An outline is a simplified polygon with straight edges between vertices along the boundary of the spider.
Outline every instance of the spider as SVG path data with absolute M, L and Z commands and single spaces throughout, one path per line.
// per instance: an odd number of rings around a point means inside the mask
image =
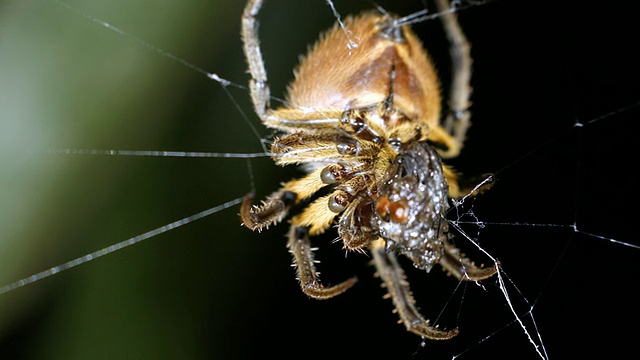
M 277 165 L 304 164 L 308 175 L 287 182 L 258 206 L 253 204 L 253 194 L 246 197 L 239 211 L 244 226 L 259 231 L 282 220 L 294 205 L 310 202 L 301 212 L 291 218 L 287 245 L 293 260 L 302 291 L 311 298 L 327 299 L 343 293 L 357 282 L 355 276 L 333 286 L 323 286 L 316 268 L 310 238 L 323 233 L 334 225 L 346 250 L 371 253 L 375 267 L 406 329 L 427 339 L 444 340 L 456 336 L 459 330 L 443 330 L 431 325 L 418 311 L 396 254 L 407 256 L 417 268 L 429 271 L 436 263 L 459 280 L 480 281 L 497 273 L 497 267 L 484 268 L 473 264 L 452 243 L 445 215 L 449 207 L 449 198 L 458 198 L 464 194 L 455 171 L 443 164 L 441 159 L 458 156 L 469 124 L 470 66 L 469 47 L 447 0 L 436 1 L 450 43 L 454 72 L 448 113 L 441 122 L 441 99 L 439 82 L 434 67 L 420 41 L 403 20 L 380 9 L 348 18 L 325 33 L 302 60 L 288 89 L 286 106 L 275 109 L 270 108 L 270 89 L 259 43 L 257 18 L 263 0 L 248 0 L 242 18 L 242 39 L 250 75 L 250 94 L 255 111 L 265 126 L 279 132 L 271 147 L 272 156 Z M 326 187 L 327 195 L 316 195 Z M 351 39 L 358 41 L 354 47 Z

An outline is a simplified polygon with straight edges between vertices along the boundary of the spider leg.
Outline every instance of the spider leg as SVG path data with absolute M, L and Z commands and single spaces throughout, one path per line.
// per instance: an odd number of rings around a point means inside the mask
M 252 205 L 253 198 L 253 194 L 247 195 L 242 203 L 240 211 L 240 216 L 244 225 L 250 229 L 261 231 L 262 229 L 280 221 L 286 216 L 291 206 L 312 195 L 327 184 L 321 182 L 321 175 L 322 169 L 318 169 L 302 178 L 292 180 L 286 183 L 277 191 L 269 196 L 260 206 Z M 324 201 L 325 207 L 327 199 Z
M 462 177 L 456 170 L 449 166 L 443 164 L 443 172 L 445 177 L 446 177 L 449 189 L 449 197 L 455 199 L 471 196 L 472 197 L 476 196 L 490 189 L 495 184 L 495 178 L 494 174 L 488 173 L 473 177 Z
M 365 232 L 364 228 L 357 227 L 356 229 L 361 230 L 360 234 L 352 234 L 344 232 L 344 229 L 354 229 L 348 225 L 344 225 L 345 221 L 349 221 L 353 213 L 360 203 L 360 199 L 355 197 L 354 194 L 366 189 L 367 185 L 366 175 L 363 174 L 352 178 L 345 181 L 336 187 L 332 193 L 318 198 L 311 203 L 299 214 L 292 218 L 292 223 L 305 228 L 311 236 L 319 235 L 328 229 L 332 224 L 335 217 L 342 212 L 339 229 L 339 233 L 346 248 L 352 250 L 357 250 L 368 244 L 370 237 Z
M 469 259 L 460 254 L 459 249 L 449 244 L 445 248 L 443 255 L 440 260 L 440 265 L 449 273 L 455 276 L 459 281 L 480 281 L 488 278 L 496 274 L 499 269 L 499 263 L 495 266 L 486 268 L 477 266 Z
M 394 254 L 385 250 L 384 242 L 381 238 L 372 243 L 372 247 L 371 251 L 373 255 L 374 263 L 377 269 L 377 275 L 383 280 L 383 286 L 388 290 L 388 297 L 391 297 L 401 321 L 408 330 L 416 334 L 432 340 L 445 340 L 450 339 L 458 334 L 458 330 L 440 330 L 429 325 L 429 321 L 424 319 L 415 306 L 413 297 L 411 293 L 403 271 L 398 262 Z
M 259 43 L 257 15 L 262 5 L 263 0 L 249 0 L 245 7 L 242 18 L 242 28 L 241 32 L 245 56 L 247 60 L 251 76 L 250 85 L 250 92 L 252 101 L 257 115 L 264 121 L 267 117 L 270 107 L 270 90 L 267 81 L 267 75 Z
M 332 195 L 330 194 L 318 198 L 311 203 L 299 214 L 293 217 L 292 222 L 297 226 L 305 228 L 310 235 L 313 236 L 324 233 L 332 224 L 334 219 L 338 214 L 333 212 L 328 209 L 328 204 Z
M 450 149 L 447 154 L 443 154 L 444 157 L 455 157 L 460 150 L 465 139 L 467 131 L 470 125 L 470 118 L 471 114 L 468 110 L 470 103 L 469 99 L 471 95 L 472 89 L 470 85 L 470 81 L 472 69 L 472 60 L 470 54 L 470 45 L 461 29 L 457 20 L 457 16 L 452 10 L 450 4 L 450 0 L 437 0 L 436 5 L 439 12 L 443 14 L 441 18 L 442 23 L 450 44 L 450 54 L 452 61 L 452 73 L 451 84 L 448 101 L 449 111 L 444 121 L 444 129 L 452 135 L 458 146 Z
M 447 180 L 449 197 L 456 199 L 461 197 L 465 195 L 465 193 L 461 192 L 459 182 L 459 175 L 454 169 L 447 165 L 443 164 L 442 169 L 443 169 L 443 173 Z
M 332 110 L 320 111 L 312 111 L 308 109 L 284 108 L 279 108 L 269 113 L 262 119 L 265 126 L 282 131 L 286 133 L 291 133 L 303 131 L 318 134 L 326 131 L 333 132 L 342 125 L 340 121 L 343 111 Z
M 338 228 L 338 232 L 346 250 L 357 251 L 364 252 L 365 247 L 369 245 L 371 241 L 377 238 L 376 232 L 372 225 L 372 203 L 363 197 L 356 197 L 346 209 L 340 219 Z
M 240 215 L 243 225 L 252 230 L 256 230 L 260 231 L 264 228 L 272 224 L 277 223 L 283 219 L 297 199 L 297 195 L 292 192 L 281 189 L 268 197 L 261 206 L 252 205 L 253 198 L 253 194 L 246 195 L 240 209 Z
M 304 227 L 296 225 L 294 219 L 289 235 L 289 240 L 287 245 L 294 258 L 294 265 L 297 271 L 297 275 L 302 291 L 311 298 L 318 299 L 326 299 L 334 297 L 343 293 L 356 283 L 357 278 L 353 277 L 334 286 L 325 287 L 321 284 L 318 273 L 315 266 L 316 261 L 314 258 L 313 250 L 310 245 L 308 230 Z
M 433 127 L 429 132 L 427 138 L 431 143 L 437 144 L 436 148 L 438 152 L 441 157 L 447 159 L 452 158 L 458 156 L 462 148 L 462 142 L 453 136 L 442 127 Z
M 293 164 L 297 164 L 315 162 L 322 164 L 329 164 L 338 162 L 340 160 L 352 160 L 346 157 L 344 152 L 351 148 L 355 148 L 351 152 L 356 152 L 357 145 L 354 141 L 347 137 L 339 134 L 317 134 L 297 132 L 275 139 L 271 149 L 272 156 L 276 164 L 283 166 Z M 338 148 L 340 146 L 346 150 L 341 153 Z

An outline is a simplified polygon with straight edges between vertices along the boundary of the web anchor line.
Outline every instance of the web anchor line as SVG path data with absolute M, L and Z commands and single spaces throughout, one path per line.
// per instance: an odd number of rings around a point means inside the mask
M 46 153 L 57 155 L 90 155 L 113 156 L 168 157 L 208 158 L 235 158 L 248 159 L 264 157 L 268 157 L 272 155 L 268 152 L 252 153 L 227 153 L 207 152 L 185 151 L 169 151 L 147 150 L 122 150 L 100 149 L 87 149 L 65 148 L 51 148 L 46 151 Z
M 74 259 L 59 265 L 0 287 L 0 295 L 7 293 L 19 288 L 41 280 L 96 259 L 123 249 L 179 227 L 211 215 L 243 202 L 244 197 L 240 197 L 222 204 L 165 225 L 128 239 L 93 252 Z

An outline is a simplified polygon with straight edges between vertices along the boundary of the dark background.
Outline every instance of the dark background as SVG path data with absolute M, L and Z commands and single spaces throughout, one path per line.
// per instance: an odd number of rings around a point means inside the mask
M 152 49 L 160 49 L 239 85 L 248 83 L 239 35 L 241 1 L 123 2 L 0 1 L 0 189 L 0 286 L 243 195 L 255 187 L 258 198 L 269 194 L 279 183 L 299 174 L 295 168 L 276 168 L 270 160 L 202 159 L 53 155 L 45 152 L 50 148 L 240 152 L 261 152 L 260 143 L 251 126 L 263 137 L 269 134 L 255 118 L 245 88 L 223 87 Z M 593 7 L 580 1 L 528 1 L 502 0 L 473 7 L 460 13 L 460 21 L 473 46 L 474 67 L 473 122 L 463 154 L 451 164 L 468 175 L 494 172 L 498 180 L 493 189 L 450 215 L 452 220 L 482 221 L 483 227 L 465 225 L 465 230 L 504 266 L 503 278 L 513 305 L 533 337 L 541 336 L 548 358 L 627 357 L 635 351 L 637 308 L 639 242 L 635 233 L 636 154 L 632 124 L 640 115 L 640 90 L 637 48 L 637 5 L 620 0 Z M 406 268 L 421 311 L 444 328 L 458 327 L 462 333 L 452 342 L 424 342 L 400 326 L 365 256 L 343 253 L 331 236 L 316 239 L 324 281 L 332 284 L 356 274 L 361 282 L 344 295 L 327 301 L 309 300 L 299 291 L 285 246 L 286 223 L 257 234 L 239 226 L 238 206 L 56 276 L 0 296 L 0 357 L 10 359 L 237 359 L 276 356 L 288 358 L 366 357 L 408 359 L 515 359 L 539 358 L 509 309 L 495 280 L 461 285 L 436 269 L 428 275 Z M 268 1 L 261 16 L 261 35 L 273 96 L 282 97 L 298 57 L 335 19 L 324 1 L 273 1 Z M 437 21 L 415 25 L 447 83 L 448 47 Z M 404 15 L 423 8 L 421 1 L 407 1 L 408 5 L 379 1 L 385 9 Z M 342 16 L 372 7 L 366 1 L 334 1 Z M 490 260 L 458 235 L 458 245 L 480 263 Z M 129 33 L 126 37 L 99 25 L 101 19 Z M 531 308 L 536 324 L 526 314 Z

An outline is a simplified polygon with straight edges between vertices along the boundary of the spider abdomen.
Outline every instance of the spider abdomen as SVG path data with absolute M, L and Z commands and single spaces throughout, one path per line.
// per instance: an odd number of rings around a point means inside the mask
M 435 128 L 439 120 L 441 101 L 438 78 L 426 52 L 416 35 L 407 27 L 399 27 L 392 16 L 371 12 L 345 19 L 344 29 L 336 25 L 326 33 L 321 38 L 303 59 L 300 66 L 295 72 L 295 79 L 289 87 L 288 98 L 289 107 L 308 109 L 333 109 L 337 111 L 367 107 L 384 102 L 393 91 L 393 105 L 409 118 L 424 122 Z M 391 30 L 397 35 L 389 36 Z M 354 48 L 350 42 L 358 43 Z

